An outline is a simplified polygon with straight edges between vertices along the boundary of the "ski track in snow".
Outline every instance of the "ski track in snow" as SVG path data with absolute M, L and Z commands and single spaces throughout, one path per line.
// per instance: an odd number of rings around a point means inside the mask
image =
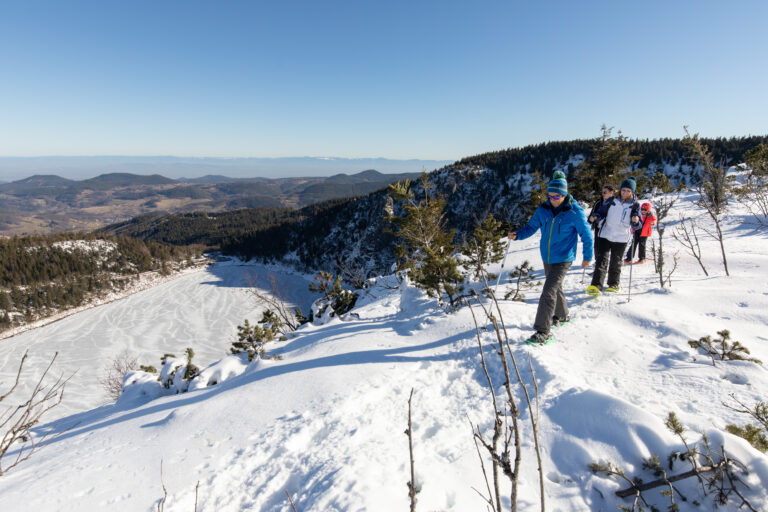
M 285 359 L 258 362 L 218 385 L 146 402 L 122 402 L 88 410 L 103 402 L 94 372 L 111 356 L 126 347 L 139 355 L 142 363 L 155 363 L 162 352 L 194 347 L 200 367 L 220 359 L 228 350 L 238 323 L 261 318 L 244 291 L 250 275 L 276 273 L 292 299 L 304 307 L 312 297 L 306 291 L 309 278 L 272 267 L 216 263 L 208 274 L 197 273 L 0 343 L 0 382 L 6 382 L 24 348 L 41 349 L 33 367 L 39 370 L 51 350 L 61 350 L 58 372 L 82 368 L 68 386 L 66 405 L 53 411 L 62 419 L 39 430 L 64 430 L 31 459 L 0 479 L 0 510 L 155 510 L 162 493 L 159 464 L 162 460 L 168 511 L 192 510 L 199 481 L 199 511 L 287 511 L 289 491 L 299 511 L 406 511 L 409 462 L 406 430 L 408 397 L 412 387 L 414 457 L 420 510 L 484 510 L 477 492 L 486 489 L 469 422 L 479 426 L 487 437 L 492 429 L 492 409 L 472 318 L 466 307 L 454 314 L 443 313 L 421 291 L 384 277 L 362 297 L 352 314 L 323 325 L 305 325 L 289 341 L 272 343 L 269 350 Z M 686 342 L 726 328 L 758 358 L 768 363 L 768 256 L 768 235 L 743 229 L 736 216 L 726 223 L 731 278 L 723 277 L 716 242 L 702 240 L 709 277 L 683 251 L 670 289 L 660 290 L 652 263 L 632 268 L 632 294 L 587 298 L 582 294 L 590 279 L 575 265 L 564 283 L 573 321 L 555 331 L 557 342 L 541 348 L 520 343 L 531 333 L 540 287 L 526 291 L 526 302 L 500 302 L 520 375 L 533 393 L 532 364 L 539 392 L 540 433 L 548 510 L 614 510 L 625 502 L 613 494 L 625 484 L 590 473 L 589 462 L 613 460 L 631 475 L 642 474 L 642 458 L 681 449 L 681 443 L 662 424 L 668 413 L 674 411 L 685 425 L 688 441 L 697 442 L 700 430 L 748 466 L 749 499 L 760 509 L 768 499 L 768 457 L 723 430 L 728 423 L 746 424 L 749 418 L 727 409 L 732 392 L 747 405 L 766 400 L 767 369 L 748 362 L 726 362 L 713 366 L 709 358 L 693 351 Z M 524 449 L 520 481 L 520 510 L 538 509 L 539 484 L 528 408 L 522 388 L 515 384 Z M 484 352 L 497 395 L 503 397 L 503 372 L 495 357 L 496 337 L 476 306 Z M 506 270 L 529 259 L 541 274 L 537 237 L 514 244 Z M 686 496 L 708 504 L 693 481 L 678 484 Z M 666 499 L 652 491 L 645 494 L 651 504 L 665 509 Z M 684 511 L 702 510 L 690 501 L 679 503 Z M 628 288 L 629 267 L 623 267 L 622 286 Z M 664 245 L 674 247 L 669 226 Z
M 70 379 L 66 387 L 66 400 L 49 414 L 48 420 L 93 408 L 110 401 L 104 392 L 99 393 L 99 380 L 112 359 L 125 350 L 137 358 L 140 364 L 159 366 L 159 358 L 167 351 L 181 357 L 188 346 L 195 350 L 194 362 L 199 366 L 206 366 L 228 354 L 231 342 L 236 338 L 236 326 L 248 318 L 253 324 L 261 318 L 247 291 L 250 283 L 255 282 L 268 289 L 266 275 L 274 271 L 262 266 L 225 263 L 215 265 L 203 271 L 192 273 L 113 302 L 78 313 L 51 324 L 0 341 L 0 382 L 11 382 L 15 377 L 20 359 L 25 350 L 29 350 L 28 368 L 35 368 L 20 385 L 20 393 L 28 392 L 54 353 L 59 352 L 54 370 Z M 314 298 L 306 289 L 307 277 L 276 271 L 278 282 L 293 293 L 290 299 L 306 311 Z

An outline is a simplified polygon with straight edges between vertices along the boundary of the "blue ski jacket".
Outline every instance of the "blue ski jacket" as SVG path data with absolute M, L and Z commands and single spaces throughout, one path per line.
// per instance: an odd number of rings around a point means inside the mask
M 541 230 L 540 250 L 543 262 L 549 264 L 554 264 L 574 261 L 578 243 L 577 234 L 581 239 L 583 250 L 583 261 L 593 261 L 593 235 L 582 208 L 569 193 L 557 213 L 549 201 L 545 201 L 537 208 L 529 222 L 517 232 L 517 240 L 526 239 L 533 235 L 537 230 Z

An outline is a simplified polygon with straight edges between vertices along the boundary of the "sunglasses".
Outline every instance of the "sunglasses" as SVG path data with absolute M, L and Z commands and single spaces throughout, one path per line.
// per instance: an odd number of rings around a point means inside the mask
M 552 200 L 558 200 L 565 196 L 563 196 L 558 194 L 552 194 L 548 195 L 548 198 Z
M 603 190 L 602 193 L 604 195 L 608 194 L 612 195 L 613 193 L 613 191 L 607 190 Z

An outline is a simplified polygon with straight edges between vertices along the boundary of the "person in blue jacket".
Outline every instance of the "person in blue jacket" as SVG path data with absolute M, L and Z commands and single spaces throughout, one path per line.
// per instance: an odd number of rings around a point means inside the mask
M 556 171 L 549 183 L 547 189 L 548 199 L 537 208 L 529 222 L 521 229 L 508 235 L 511 240 L 525 240 L 537 231 L 541 231 L 540 249 L 546 278 L 539 302 L 534 327 L 536 332 L 525 342 L 536 344 L 544 344 L 551 341 L 550 326 L 569 321 L 569 312 L 562 286 L 566 274 L 576 256 L 578 240 L 580 237 L 583 251 L 581 268 L 589 267 L 593 257 L 593 239 L 591 230 L 582 208 L 568 192 L 566 177 L 562 171 Z

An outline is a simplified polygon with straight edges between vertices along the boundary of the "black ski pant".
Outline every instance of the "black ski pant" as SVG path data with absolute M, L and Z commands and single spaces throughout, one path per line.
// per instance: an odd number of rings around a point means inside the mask
M 593 236 L 594 244 L 593 251 L 595 255 L 597 254 L 598 244 L 598 227 L 593 225 L 592 229 L 593 231 Z
M 626 260 L 633 260 L 635 253 L 638 253 L 638 260 L 646 260 L 646 242 L 649 237 L 644 237 L 640 236 L 641 231 L 634 231 L 634 242 L 627 251 Z
M 618 287 L 620 284 L 621 271 L 623 262 L 622 261 L 627 244 L 619 242 L 612 242 L 604 238 L 598 238 L 598 249 L 596 255 L 596 265 L 591 284 L 602 291 L 607 269 L 607 283 L 608 287 Z
M 534 324 L 534 329 L 538 332 L 545 333 L 549 333 L 552 321 L 554 315 L 563 320 L 567 317 L 569 312 L 562 286 L 564 280 L 568 270 L 572 262 L 562 262 L 564 263 L 550 264 L 544 263 L 544 269 L 546 277 L 538 306 L 536 318 Z

